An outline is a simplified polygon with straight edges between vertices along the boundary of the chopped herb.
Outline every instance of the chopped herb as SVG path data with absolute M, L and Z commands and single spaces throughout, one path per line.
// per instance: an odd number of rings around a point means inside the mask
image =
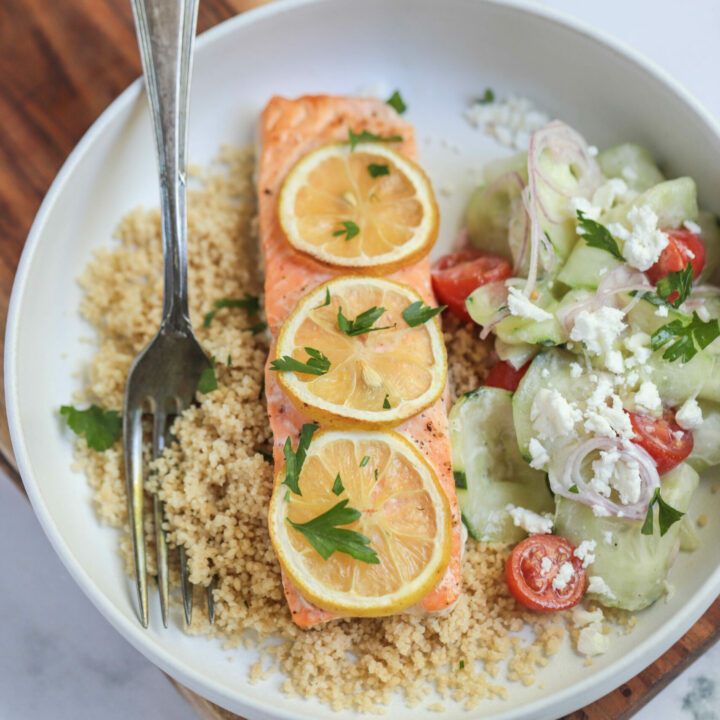
M 223 298 L 213 303 L 213 309 L 205 315 L 203 325 L 205 328 L 209 327 L 216 313 L 221 309 L 231 307 L 240 307 L 245 309 L 249 315 L 255 315 L 259 310 L 259 298 L 245 293 L 244 299 L 237 299 Z
M 335 479 L 334 483 L 332 487 L 332 492 L 337 496 L 341 494 L 344 490 L 344 487 L 341 478 L 340 474 L 338 473 Z
M 261 455 L 265 461 L 269 462 L 273 462 L 273 455 L 269 452 L 266 450 L 262 448 L 257 448 L 256 453 Z
M 353 151 L 359 142 L 401 142 L 404 138 L 400 135 L 395 135 L 384 137 L 374 134 L 364 130 L 359 133 L 354 133 L 350 128 L 348 131 L 350 150 Z
M 361 512 L 351 507 L 346 507 L 349 501 L 347 499 L 339 502 L 324 513 L 304 523 L 296 523 L 286 517 L 288 524 L 303 534 L 319 554 L 326 560 L 336 551 L 345 553 L 356 559 L 369 564 L 379 564 L 379 559 L 375 550 L 369 547 L 370 539 L 358 532 L 337 527 L 353 523 L 361 517 Z
M 250 330 L 253 335 L 261 334 L 268 326 L 267 322 L 261 321 L 249 327 L 248 330 Z
M 337 316 L 338 326 L 341 331 L 349 336 L 356 336 L 362 334 L 387 329 L 395 326 L 372 327 L 375 322 L 380 318 L 385 311 L 385 307 L 373 307 L 359 314 L 354 320 L 350 320 L 343 315 L 341 306 L 340 305 Z
M 350 240 L 359 234 L 360 230 L 357 224 L 351 221 L 342 221 L 343 229 L 339 229 L 333 232 L 333 236 L 337 237 L 341 236 L 345 234 L 345 242 Z
M 366 466 L 370 459 L 367 455 L 363 457 L 359 464 L 359 467 L 363 467 Z
M 391 409 L 391 405 L 389 401 L 389 396 L 387 393 L 383 401 L 383 409 Z
M 62 406 L 59 413 L 65 417 L 68 425 L 73 432 L 78 435 L 84 434 L 88 447 L 97 451 L 103 451 L 111 447 L 119 437 L 122 427 L 122 419 L 117 410 L 104 410 L 93 403 L 89 408 L 80 411 L 72 406 Z
M 654 531 L 653 522 L 653 507 L 657 501 L 658 506 L 658 517 L 660 529 L 660 535 L 664 536 L 668 530 L 673 524 L 681 519 L 685 513 L 674 508 L 664 501 L 660 494 L 660 488 L 656 488 L 648 508 L 647 514 L 643 525 L 640 532 L 645 535 L 652 535 Z
M 686 267 L 678 272 L 670 271 L 668 275 L 657 282 L 656 286 L 657 294 L 660 298 L 677 309 L 687 298 L 691 293 L 694 276 L 692 265 L 688 260 Z
M 247 601 L 245 600 L 243 600 L 243 602 L 246 608 L 249 608 L 249 605 Z
M 482 97 L 476 98 L 475 103 L 478 104 L 489 104 L 495 101 L 495 96 L 494 91 L 490 88 L 486 88 L 486 89 Z
M 459 489 L 467 489 L 467 481 L 465 472 L 456 470 L 453 471 L 454 481 L 455 487 Z
M 402 311 L 402 316 L 410 327 L 415 327 L 426 322 L 436 315 L 443 311 L 448 306 L 444 305 L 432 308 L 426 305 L 421 301 L 415 301 Z
M 330 367 L 330 362 L 326 356 L 320 351 L 311 347 L 304 347 L 305 350 L 310 357 L 306 363 L 304 363 L 290 356 L 286 355 L 272 361 L 270 369 L 274 371 L 290 371 L 299 372 L 316 375 L 322 375 L 327 373 Z
M 569 488 L 569 492 L 577 494 L 579 494 L 579 490 L 576 484 L 574 484 Z
M 375 482 L 377 483 L 379 478 L 379 473 L 378 468 L 375 468 L 374 471 Z
M 217 378 L 215 372 L 215 355 L 211 359 L 211 366 L 203 369 L 200 378 L 198 382 L 197 391 L 203 394 L 206 394 L 215 390 L 218 388 Z
M 720 335 L 720 329 L 717 318 L 704 323 L 694 311 L 692 317 L 686 324 L 681 319 L 677 319 L 661 327 L 651 335 L 651 347 L 653 351 L 657 350 L 672 341 L 671 345 L 664 351 L 662 358 L 671 361 L 679 359 L 683 362 L 689 362 L 698 352 L 706 347 Z
M 621 261 L 625 261 L 616 241 L 606 227 L 596 221 L 586 217 L 582 210 L 577 210 L 578 225 L 579 233 L 585 240 L 588 246 L 604 250 L 608 252 Z
M 629 293 L 633 297 L 639 294 L 640 298 L 657 307 L 666 306 L 668 303 L 653 292 L 647 291 L 642 292 L 634 290 Z
M 372 178 L 376 178 L 382 176 L 389 175 L 390 173 L 388 164 L 382 164 L 370 163 L 368 166 L 368 170 Z
M 465 664 L 464 660 L 460 660 L 459 663 L 459 669 L 464 669 L 465 665 Z
M 292 444 L 290 438 L 288 437 L 283 448 L 286 464 L 285 478 L 282 483 L 288 486 L 293 493 L 301 495 L 299 487 L 299 476 L 307 454 L 308 449 L 314 433 L 315 433 L 319 426 L 313 423 L 303 424 L 300 432 L 297 450 L 293 451 Z
M 389 105 L 399 114 L 403 114 L 407 109 L 407 105 L 403 100 L 398 90 L 395 90 L 391 96 L 385 103 Z
M 330 305 L 331 301 L 329 289 L 329 287 L 326 287 L 326 293 L 324 302 L 317 306 L 316 306 L 315 310 Z
M 232 359 L 230 353 L 227 358 L 227 366 L 230 367 L 232 366 Z

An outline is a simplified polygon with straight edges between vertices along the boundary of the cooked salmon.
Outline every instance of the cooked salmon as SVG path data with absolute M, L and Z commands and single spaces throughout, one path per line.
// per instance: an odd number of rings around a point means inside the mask
M 403 140 L 394 146 L 412 160 L 416 154 L 413 128 L 384 103 L 376 99 L 323 96 L 307 96 L 293 100 L 277 97 L 271 99 L 261 116 L 260 131 L 260 154 L 257 183 L 261 242 L 265 266 L 265 309 L 270 329 L 275 339 L 282 323 L 305 293 L 334 276 L 343 274 L 342 269 L 334 270 L 297 251 L 287 242 L 278 220 L 277 197 L 285 177 L 298 160 L 312 150 L 329 142 L 348 140 L 348 128 L 358 133 L 364 130 L 382 136 L 401 135 Z M 447 422 L 447 393 L 434 404 L 396 429 L 414 443 L 434 468 L 450 503 L 452 518 L 452 551 L 450 563 L 441 582 L 410 611 L 425 613 L 443 610 L 453 604 L 461 591 L 461 563 L 462 537 L 460 515 L 456 499 Z M 268 363 L 266 370 L 266 392 L 269 417 L 274 437 L 274 458 L 277 469 L 284 463 L 282 448 L 287 437 L 296 439 L 303 424 L 311 421 L 299 411 L 281 390 Z M 337 616 L 307 602 L 289 580 L 283 575 L 285 593 L 294 621 L 303 628 Z M 427 304 L 436 304 L 431 285 L 429 259 L 425 259 L 388 276 L 415 288 Z

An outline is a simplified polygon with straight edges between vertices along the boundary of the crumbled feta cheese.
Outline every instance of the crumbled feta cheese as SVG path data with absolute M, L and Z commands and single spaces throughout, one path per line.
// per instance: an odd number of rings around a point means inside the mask
M 541 562 L 541 576 L 547 576 L 553 565 L 552 560 L 547 556 L 543 556 Z
M 661 399 L 656 386 L 652 381 L 644 381 L 634 396 L 635 406 L 650 413 L 657 413 L 662 407 Z
M 604 616 L 601 609 L 597 609 L 593 611 L 584 610 L 582 607 L 578 607 L 573 613 L 572 617 L 573 623 L 576 628 L 582 628 L 592 624 L 602 623 Z
M 564 562 L 560 567 L 557 574 L 553 579 L 552 586 L 556 590 L 561 591 L 565 589 L 569 583 L 575 576 L 576 572 L 574 566 L 569 562 Z
M 596 504 L 592 506 L 592 510 L 595 517 L 606 517 L 610 516 L 610 512 L 604 507 L 600 505 Z
M 636 171 L 632 166 L 626 166 L 622 168 L 621 173 L 622 177 L 624 178 L 629 182 L 633 182 L 638 179 L 638 175 Z
M 666 597 L 665 598 L 665 603 L 670 602 L 675 594 L 676 588 L 674 584 L 669 583 L 666 578 L 663 583 L 664 588 Z
M 511 286 L 508 290 L 508 307 L 512 315 L 528 319 L 540 321 L 551 319 L 554 316 L 536 305 L 517 288 Z
M 529 442 L 529 450 L 531 457 L 530 466 L 535 469 L 541 469 L 547 466 L 550 459 L 545 447 L 541 444 L 537 438 L 531 438 Z
M 707 322 L 712 318 L 710 313 L 704 304 L 702 304 L 697 306 L 696 311 L 698 316 L 703 322 Z
M 531 133 L 546 125 L 550 120 L 548 115 L 536 109 L 529 99 L 512 95 L 505 99 L 489 103 L 474 103 L 465 113 L 465 118 L 475 127 L 482 128 L 485 133 L 495 137 L 501 144 L 520 150 L 525 150 L 529 145 Z
M 696 223 L 690 220 L 685 220 L 683 223 L 683 227 L 693 233 L 697 235 L 701 235 L 702 231 L 701 227 Z
M 613 489 L 619 494 L 621 503 L 625 504 L 637 502 L 641 491 L 641 481 L 638 463 L 632 459 L 623 457 L 618 450 L 613 449 L 605 451 L 600 451 L 600 458 L 592 462 L 592 468 L 593 476 L 589 484 L 598 494 L 609 498 Z
M 541 376 L 544 378 L 545 378 L 549 377 L 550 373 L 548 369 L 549 368 L 543 368 L 541 372 Z
M 580 653 L 589 656 L 602 654 L 608 651 L 610 644 L 610 637 L 603 632 L 602 625 L 598 625 L 592 624 L 582 629 L 578 637 L 577 648 Z
M 586 540 L 581 542 L 579 546 L 575 550 L 573 555 L 582 561 L 583 568 L 587 568 L 595 559 L 595 555 L 593 553 L 597 545 L 596 541 L 592 540 Z
M 602 532 L 603 536 L 603 540 L 605 544 L 612 545 L 613 543 L 613 535 L 612 531 L 606 530 Z
M 593 157 L 597 156 L 599 151 L 597 147 L 593 145 L 589 145 L 591 146 L 588 146 L 588 154 L 592 157 Z
M 595 206 L 586 197 L 573 197 L 569 200 L 568 207 L 571 215 L 576 216 L 579 210 L 587 218 L 597 221 L 602 211 L 602 208 Z M 582 234 L 581 230 L 578 226 L 577 230 L 578 234 Z
M 552 532 L 553 524 L 553 517 L 550 513 L 539 514 L 526 508 L 519 507 L 509 504 L 505 507 L 512 519 L 515 526 L 520 527 L 529 534 L 548 534 Z
M 589 576 L 589 581 L 586 592 L 593 593 L 603 596 L 608 599 L 615 599 L 615 595 L 606 582 L 601 576 Z
M 617 199 L 622 198 L 628 190 L 627 184 L 621 178 L 612 178 L 597 188 L 592 199 L 592 204 L 601 208 L 603 211 L 611 209 Z
M 612 391 L 612 386 L 603 384 L 598 386 L 598 390 L 592 394 L 588 406 L 583 414 L 584 422 L 584 427 L 587 432 L 612 438 L 618 436 L 629 441 L 634 435 L 629 415 L 625 412 L 621 398 Z
M 630 232 L 620 223 L 615 222 L 607 225 L 608 230 L 614 238 L 625 241 L 630 237 Z
M 624 342 L 625 347 L 631 352 L 633 357 L 637 364 L 644 365 L 650 357 L 652 351 L 650 347 L 651 337 L 646 333 L 639 331 L 626 338 Z
M 680 408 L 676 413 L 675 419 L 679 426 L 685 430 L 692 430 L 696 429 L 702 424 L 703 420 L 702 411 L 695 398 L 689 398 Z
M 582 367 L 576 362 L 572 362 L 570 365 L 570 371 L 571 377 L 576 378 L 580 377 L 582 374 Z
M 582 342 L 590 353 L 598 355 L 605 354 L 606 366 L 613 372 L 622 372 L 622 355 L 613 349 L 613 343 L 627 326 L 623 321 L 623 311 L 606 305 L 595 311 L 583 310 L 577 314 L 570 335 L 570 339 Z
M 543 439 L 561 436 L 575 436 L 575 423 L 582 419 L 582 414 L 574 403 L 569 402 L 555 389 L 542 388 L 536 394 L 531 407 L 530 418 L 539 438 Z
M 657 227 L 658 217 L 648 204 L 631 208 L 626 217 L 632 228 L 623 246 L 623 254 L 628 264 L 642 271 L 649 269 L 657 260 L 669 241 L 667 234 Z
M 668 317 L 669 311 L 669 309 L 667 305 L 662 305 L 657 307 L 655 311 L 655 315 L 659 317 Z

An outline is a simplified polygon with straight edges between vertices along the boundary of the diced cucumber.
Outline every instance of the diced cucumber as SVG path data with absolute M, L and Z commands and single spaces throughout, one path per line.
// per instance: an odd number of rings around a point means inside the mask
M 627 223 L 627 215 L 632 207 L 649 206 L 658 217 L 658 228 L 671 228 L 680 227 L 685 220 L 695 221 L 698 217 L 697 197 L 695 181 L 688 177 L 682 177 L 676 179 L 665 181 L 658 184 L 642 193 L 630 202 L 614 207 L 602 215 L 600 219 L 602 223 L 606 225 L 615 222 Z
M 705 248 L 706 256 L 706 260 L 705 267 L 698 280 L 699 283 L 711 282 L 715 284 L 719 284 L 720 280 L 716 272 L 720 264 L 720 219 L 712 213 L 700 210 L 698 214 L 697 222 L 701 228 L 701 238 Z
M 540 321 L 514 316 L 509 316 L 496 325 L 494 330 L 497 337 L 508 343 L 526 343 L 547 346 L 560 345 L 568 340 L 565 332 L 555 316 L 554 311 L 558 304 L 556 301 L 542 308 L 553 314 L 553 318 Z
M 524 184 L 527 184 L 528 177 L 527 166 L 528 152 L 522 152 L 511 156 L 498 158 L 491 161 L 486 164 L 483 169 L 484 184 L 489 185 L 508 173 L 516 172 L 520 176 Z
M 495 345 L 495 349 L 500 359 L 507 362 L 517 370 L 524 365 L 536 355 L 538 351 L 538 347 L 534 344 L 524 343 L 513 344 L 507 343 L 496 337 Z
M 449 415 L 449 428 L 458 501 L 469 533 L 477 540 L 499 542 L 519 542 L 526 533 L 515 525 L 505 507 L 509 504 L 530 509 L 538 513 L 554 511 L 554 503 L 545 483 L 544 474 L 529 467 L 520 456 L 514 432 L 511 393 L 497 388 L 482 387 L 463 396 L 452 409 Z
M 651 335 L 662 326 L 677 319 L 687 323 L 688 316 L 672 308 L 668 308 L 668 312 L 667 316 L 658 316 L 656 313 L 658 306 L 643 298 L 631 307 L 626 316 L 626 321 L 630 324 L 632 328 L 639 330 Z
M 609 178 L 617 177 L 623 179 L 629 187 L 638 192 L 642 192 L 661 182 L 665 179 L 655 163 L 651 154 L 645 147 L 632 143 L 624 143 L 599 153 L 597 160 L 604 175 Z
M 700 404 L 703 416 L 703 421 L 699 428 L 693 431 L 694 444 L 693 449 L 687 461 L 696 471 L 700 472 L 709 467 L 720 464 L 720 405 L 715 403 L 701 402 Z
M 702 542 L 696 528 L 696 522 L 686 513 L 679 522 L 680 526 L 680 550 L 683 552 L 692 552 L 700 548 Z
M 465 302 L 468 312 L 473 320 L 480 325 L 484 326 L 490 323 L 501 307 L 507 303 L 507 296 L 508 292 L 504 282 L 500 281 L 485 284 L 479 287 L 469 295 Z
M 558 275 L 558 280 L 572 288 L 596 289 L 603 275 L 607 272 L 623 264 L 610 253 L 601 249 L 588 246 L 585 240 L 579 237 L 576 244 Z
M 689 398 L 697 395 L 698 399 L 720 403 L 720 373 L 716 371 L 716 366 L 720 367 L 720 359 L 706 350 L 698 352 L 689 362 L 683 364 L 679 361 L 670 362 L 661 358 L 665 348 L 662 348 L 651 355 L 645 366 L 653 383 L 657 386 L 658 391 L 664 402 L 669 405 L 679 405 Z
M 577 545 L 586 540 L 595 540 L 594 560 L 587 569 L 588 575 L 597 575 L 603 578 L 613 593 L 614 599 L 590 593 L 586 596 L 607 605 L 633 611 L 648 607 L 665 592 L 664 582 L 682 530 L 680 522 L 673 524 L 664 536 L 660 535 L 657 505 L 654 510 L 654 535 L 644 535 L 640 532 L 643 522 L 613 517 L 596 517 L 590 507 L 575 501 L 556 497 L 555 532 Z M 698 483 L 698 474 L 688 465 L 684 463 L 664 475 L 661 480 L 661 492 L 664 500 L 678 510 L 686 512 Z M 608 531 L 612 537 L 611 543 L 605 542 Z

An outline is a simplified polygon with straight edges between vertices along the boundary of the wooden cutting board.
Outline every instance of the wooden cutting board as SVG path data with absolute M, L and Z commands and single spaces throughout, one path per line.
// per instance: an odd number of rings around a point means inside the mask
M 1 346 L 12 280 L 28 230 L 41 200 L 65 158 L 98 115 L 141 71 L 129 2 L 125 0 L 66 0 L 60 3 L 49 3 L 44 0 L 4 0 L 0 5 L 0 115 L 3 119 L 3 131 L 0 135 L 0 300 Z M 689 632 L 658 660 L 626 684 L 591 705 L 566 717 L 573 720 L 606 720 L 630 717 L 720 637 L 720 602 L 719 598 Z M 200 3 L 199 32 L 227 18 L 261 4 L 263 0 L 204 0 Z M 0 474 L 21 486 L 10 444 L 3 399 L 0 392 Z M 206 720 L 238 720 L 238 716 L 228 713 L 174 682 L 189 704 Z

